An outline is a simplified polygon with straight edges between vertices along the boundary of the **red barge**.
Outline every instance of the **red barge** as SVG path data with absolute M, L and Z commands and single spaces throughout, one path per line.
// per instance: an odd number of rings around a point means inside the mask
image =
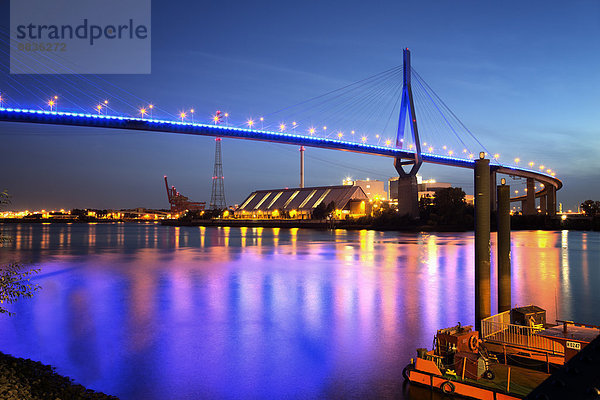
M 489 400 L 514 400 L 523 398 L 550 376 L 550 371 L 566 362 L 600 334 L 600 326 L 581 324 L 570 321 L 559 321 L 555 324 L 547 324 L 545 310 L 533 305 L 513 309 L 490 317 L 481 321 L 481 333 L 473 330 L 471 326 L 458 326 L 438 330 L 435 336 L 433 350 L 417 349 L 417 356 L 403 371 L 404 378 L 412 383 L 427 386 L 445 393 L 474 399 Z

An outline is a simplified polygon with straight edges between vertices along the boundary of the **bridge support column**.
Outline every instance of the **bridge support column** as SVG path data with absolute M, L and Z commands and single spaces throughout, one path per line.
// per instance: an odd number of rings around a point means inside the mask
M 411 74 L 410 51 L 406 48 L 403 53 L 403 81 L 402 96 L 400 106 L 400 112 L 396 142 L 396 148 L 402 148 L 407 139 L 413 143 L 415 147 L 415 152 L 414 157 L 409 156 L 407 159 L 396 158 L 394 162 L 394 166 L 399 175 L 398 182 L 398 209 L 400 214 L 407 215 L 412 218 L 419 218 L 418 197 L 418 188 L 416 175 L 422 163 L 420 142 L 418 132 L 416 111 L 415 111 L 411 85 Z M 410 129 L 410 137 L 405 137 L 405 129 L 407 122 Z M 403 170 L 404 165 L 411 169 L 407 172 Z
M 554 186 L 550 185 L 546 188 L 548 189 L 547 196 L 547 211 L 548 215 L 553 216 L 557 215 L 556 214 L 556 189 Z
M 511 254 L 510 223 L 510 186 L 505 184 L 505 179 L 501 179 L 502 184 L 497 187 L 498 206 L 497 219 L 498 230 L 497 231 L 497 264 L 498 286 L 498 314 L 511 309 Z
M 479 159 L 475 161 L 475 174 L 474 178 L 475 198 L 475 329 L 480 331 L 481 327 L 481 320 L 491 315 L 490 242 L 490 173 L 489 160 L 484 158 L 484 153 L 482 152 Z
M 535 200 L 535 182 L 533 178 L 527 178 L 527 187 L 526 198 L 523 204 L 524 206 L 522 210 L 524 215 L 536 215 Z
M 304 154 L 305 150 L 304 146 L 301 146 L 300 149 L 300 188 L 304 188 Z
M 491 210 L 492 212 L 497 210 L 497 205 L 497 174 L 494 170 L 490 174 L 490 204 Z
M 406 175 L 399 177 L 397 182 L 398 186 L 398 211 L 400 215 L 407 215 L 412 218 L 419 218 L 418 193 L 417 175 Z
M 542 215 L 546 215 L 547 213 L 547 197 L 548 196 L 544 195 L 540 197 L 540 212 Z

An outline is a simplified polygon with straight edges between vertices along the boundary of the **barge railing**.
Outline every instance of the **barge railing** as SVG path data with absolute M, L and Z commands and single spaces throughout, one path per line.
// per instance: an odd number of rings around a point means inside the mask
M 482 339 L 489 342 L 524 348 L 554 355 L 564 355 L 564 348 L 561 344 L 536 334 L 544 328 L 536 326 L 532 327 L 510 324 L 510 310 L 502 313 L 486 318 L 481 321 L 481 331 Z

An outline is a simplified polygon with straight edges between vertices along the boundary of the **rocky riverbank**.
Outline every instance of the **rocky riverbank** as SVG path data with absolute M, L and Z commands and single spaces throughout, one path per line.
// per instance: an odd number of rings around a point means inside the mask
M 114 400 L 119 398 L 88 389 L 81 385 L 74 383 L 72 379 L 60 375 L 55 372 L 53 367 L 29 359 L 17 358 L 0 352 L 0 399 L 11 400 L 44 400 L 48 399 L 55 400 L 87 399 Z

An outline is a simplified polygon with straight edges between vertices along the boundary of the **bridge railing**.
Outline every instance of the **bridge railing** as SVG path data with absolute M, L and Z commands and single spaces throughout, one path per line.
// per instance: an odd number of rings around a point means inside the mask
M 535 334 L 544 329 L 540 327 L 533 327 L 511 324 L 510 321 L 510 311 L 508 311 L 486 318 L 481 321 L 481 331 L 482 339 L 489 342 L 513 346 L 555 355 L 564 355 L 564 348 L 561 344 L 544 337 Z

